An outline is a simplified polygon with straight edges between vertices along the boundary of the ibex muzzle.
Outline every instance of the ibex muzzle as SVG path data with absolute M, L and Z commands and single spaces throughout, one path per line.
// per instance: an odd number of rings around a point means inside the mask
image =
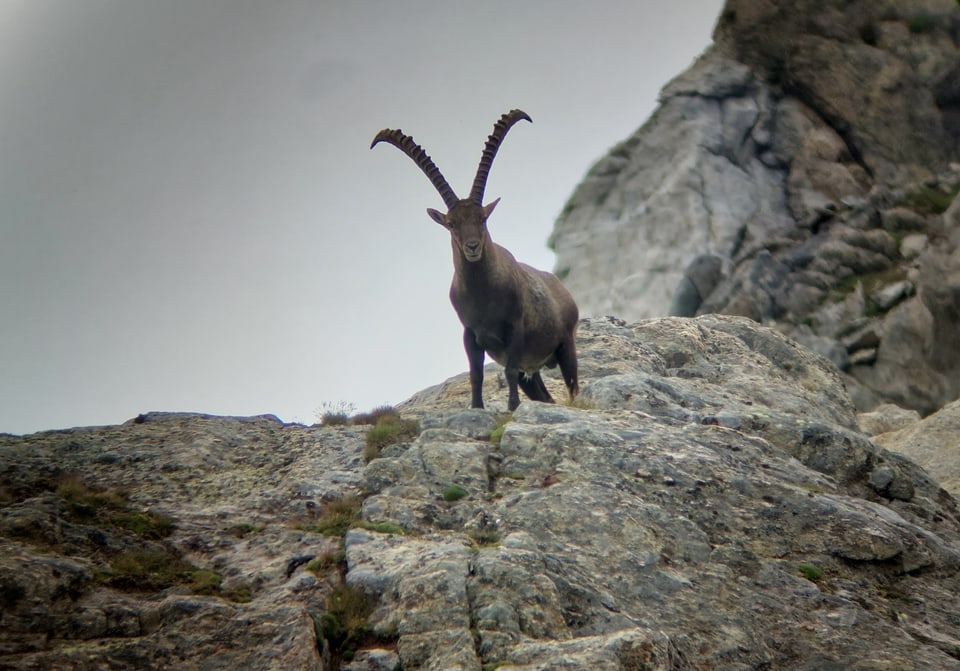
M 447 207 L 446 214 L 434 209 L 427 210 L 430 217 L 451 233 L 455 271 L 450 290 L 450 299 L 464 328 L 463 340 L 469 363 L 473 407 L 482 408 L 483 365 L 485 352 L 504 367 L 509 390 L 508 408 L 513 411 L 519 404 L 518 386 L 533 401 L 553 402 L 539 372 L 540 368 L 559 366 L 571 398 L 579 392 L 575 337 L 579 311 L 573 298 L 554 275 L 517 262 L 509 251 L 493 242 L 487 229 L 487 221 L 500 199 L 482 205 L 484 189 L 492 162 L 508 130 L 519 120 L 532 121 L 527 114 L 519 110 L 513 110 L 499 119 L 486 143 L 469 198 L 459 199 L 428 155 L 412 138 L 398 130 L 384 129 L 375 136 L 371 148 L 381 141 L 393 144 L 413 160 L 436 188 Z

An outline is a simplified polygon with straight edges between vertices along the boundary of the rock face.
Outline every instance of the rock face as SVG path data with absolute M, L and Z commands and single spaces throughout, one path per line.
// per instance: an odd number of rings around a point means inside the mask
M 0 669 L 332 669 L 543 670 L 557 668 L 616 671 L 708 669 L 960 669 L 960 637 L 954 609 L 960 593 L 960 517 L 954 499 L 915 464 L 874 444 L 860 429 L 838 372 L 826 360 L 748 319 L 712 315 L 689 319 L 666 318 L 631 325 L 612 319 L 584 320 L 579 338 L 583 408 L 525 402 L 511 416 L 503 414 L 507 394 L 492 371 L 485 381 L 488 410 L 468 410 L 469 388 L 464 375 L 412 398 L 402 413 L 419 421 L 419 436 L 372 452 L 365 447 L 365 428 L 285 426 L 274 419 L 147 414 L 120 426 L 0 437 Z M 118 557 L 149 550 L 189 564 L 189 579 L 163 586 L 154 569 L 123 573 Z M 358 494 L 359 516 L 343 520 L 335 536 L 317 523 Z M 109 497 L 119 487 L 129 497 Z
M 598 162 L 578 187 L 557 222 L 550 242 L 557 253 L 557 272 L 574 294 L 584 315 L 614 314 L 630 320 L 663 315 L 734 314 L 771 324 L 830 359 L 844 371 L 856 405 L 865 410 L 885 401 L 928 414 L 960 394 L 960 277 L 960 203 L 947 210 L 960 187 L 960 174 L 951 169 L 960 141 L 960 7 L 951 0 L 913 0 L 909 2 L 730 0 L 717 22 L 715 42 L 697 62 L 663 89 L 659 108 L 643 127 Z
M 904 455 L 935 475 L 943 487 L 955 495 L 960 495 L 960 401 L 955 401 L 921 421 L 908 422 L 898 428 L 882 432 L 874 436 L 875 443 Z

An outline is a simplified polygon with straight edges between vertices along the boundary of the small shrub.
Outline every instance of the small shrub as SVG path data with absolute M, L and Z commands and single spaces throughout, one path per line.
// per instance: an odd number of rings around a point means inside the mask
M 120 589 L 134 591 L 159 591 L 174 585 L 188 583 L 197 567 L 165 550 L 140 549 L 127 551 L 115 557 L 110 563 L 110 572 L 102 577 L 110 585 Z
M 501 537 L 498 531 L 491 529 L 475 529 L 467 531 L 467 534 L 478 547 L 494 547 L 500 544 Z
M 373 608 L 372 602 L 362 590 L 346 583 L 339 583 L 334 588 L 328 599 L 326 612 L 315 621 L 321 635 L 328 643 L 334 656 L 347 660 L 352 658 L 363 640 L 371 635 L 371 629 L 368 618 Z
M 359 521 L 355 526 L 363 529 L 380 533 L 399 535 L 407 535 L 407 531 L 400 525 L 389 521 L 375 523 L 363 521 Z
M 364 458 L 368 461 L 378 457 L 383 448 L 389 445 L 410 440 L 420 434 L 420 425 L 414 420 L 404 419 L 394 412 L 380 416 L 373 427 L 367 432 L 366 445 L 364 452 Z
M 223 590 L 221 590 L 220 595 L 221 597 L 240 604 L 252 602 L 252 591 L 249 585 L 245 584 L 241 584 L 234 587 Z
M 467 496 L 468 492 L 464 487 L 456 484 L 452 484 L 445 487 L 442 491 L 442 496 L 445 501 L 451 502 L 459 500 Z
M 345 551 L 342 546 L 336 550 L 322 554 L 309 562 L 305 568 L 319 577 L 323 577 L 329 571 L 334 568 L 344 568 L 345 560 Z
M 345 426 L 349 424 L 350 419 L 349 415 L 343 414 L 326 413 L 321 418 L 321 424 L 328 427 L 333 426 Z
M 160 591 L 178 584 L 188 586 L 194 593 L 209 595 L 218 594 L 222 576 L 211 570 L 198 568 L 188 561 L 165 549 L 139 549 L 128 551 L 114 557 L 110 564 L 110 571 L 98 576 L 99 580 L 115 588 L 127 591 Z
M 823 569 L 813 564 L 807 563 L 800 563 L 797 567 L 798 572 L 806 579 L 815 582 L 823 577 Z
M 208 569 L 199 569 L 192 572 L 188 585 L 195 594 L 206 595 L 214 595 L 219 594 L 222 581 L 222 576 L 216 572 Z
M 342 401 L 335 402 L 337 403 L 324 402 L 316 412 L 322 426 L 340 426 L 347 425 L 350 421 L 350 417 L 356 408 L 353 404 Z
M 61 481 L 55 492 L 65 503 L 65 517 L 74 522 L 87 525 L 94 525 L 118 531 L 125 531 L 145 539 L 159 540 L 170 535 L 175 527 L 174 520 L 169 516 L 151 511 L 134 508 L 129 505 L 127 491 L 119 489 L 107 489 L 88 486 L 77 477 L 71 476 Z
M 170 535 L 175 527 L 173 519 L 163 514 L 134 509 L 116 513 L 112 518 L 119 526 L 145 539 L 161 539 Z
M 348 496 L 343 498 L 332 501 L 325 506 L 322 513 L 313 521 L 300 524 L 298 528 L 305 531 L 320 533 L 326 536 L 341 537 L 357 522 L 361 506 L 361 500 L 355 496 Z
M 378 406 L 366 413 L 359 413 L 351 418 L 351 424 L 356 425 L 375 425 L 381 420 L 385 418 L 389 421 L 400 421 L 400 414 L 396 409 L 388 405 Z
M 57 487 L 56 494 L 68 504 L 71 511 L 80 516 L 87 515 L 100 509 L 107 509 L 122 510 L 128 507 L 128 494 L 123 490 L 118 489 L 110 490 L 88 486 L 77 476 L 68 476 Z

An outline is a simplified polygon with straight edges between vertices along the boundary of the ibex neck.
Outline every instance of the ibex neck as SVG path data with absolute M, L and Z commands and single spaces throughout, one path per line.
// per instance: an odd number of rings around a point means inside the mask
M 468 261 L 458 246 L 454 243 L 454 261 L 455 273 L 460 284 L 473 290 L 479 290 L 497 285 L 505 281 L 502 254 L 506 251 L 496 245 L 488 236 L 485 241 L 482 257 L 474 262 Z

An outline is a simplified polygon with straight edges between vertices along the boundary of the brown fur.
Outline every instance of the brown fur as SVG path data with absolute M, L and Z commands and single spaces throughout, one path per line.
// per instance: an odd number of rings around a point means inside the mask
M 530 118 L 522 112 L 515 110 L 501 117 L 487 143 L 470 199 L 458 200 L 430 159 L 412 139 L 398 131 L 385 130 L 378 134 L 373 143 L 388 141 L 407 153 L 429 177 L 443 197 L 449 208 L 446 214 L 429 208 L 428 214 L 451 233 L 455 272 L 450 290 L 450 300 L 464 328 L 463 340 L 469 363 L 473 407 L 482 408 L 483 365 L 485 352 L 504 367 L 508 385 L 508 408 L 513 411 L 519 404 L 518 386 L 532 400 L 553 403 L 539 372 L 543 366 L 559 366 L 571 399 L 579 392 L 575 336 L 578 320 L 578 309 L 571 295 L 554 275 L 518 262 L 510 252 L 492 241 L 486 223 L 500 199 L 483 206 L 481 202 L 487 172 L 499 145 L 510 126 L 518 120 Z

